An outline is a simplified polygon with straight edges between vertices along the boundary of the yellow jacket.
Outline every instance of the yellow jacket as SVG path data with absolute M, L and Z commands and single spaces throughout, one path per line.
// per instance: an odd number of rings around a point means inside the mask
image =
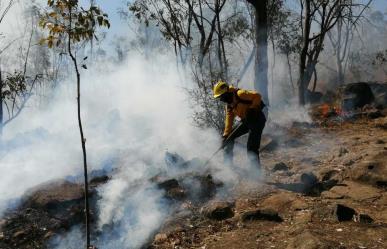
M 230 86 L 228 91 L 234 93 L 233 100 L 231 104 L 227 104 L 226 109 L 225 127 L 224 131 L 223 136 L 227 136 L 231 133 L 234 119 L 236 115 L 242 119 L 245 119 L 248 109 L 253 109 L 260 108 L 262 98 L 259 92 L 240 89 Z

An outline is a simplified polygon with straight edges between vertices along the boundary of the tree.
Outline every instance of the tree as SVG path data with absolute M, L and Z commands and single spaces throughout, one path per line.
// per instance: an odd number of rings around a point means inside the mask
M 0 137 L 2 134 L 4 128 L 16 118 L 17 118 L 24 108 L 32 95 L 32 91 L 35 89 L 36 83 L 41 81 L 42 77 L 42 74 L 36 71 L 30 70 L 32 66 L 29 62 L 31 54 L 31 50 L 33 45 L 33 37 L 35 33 L 31 23 L 31 28 L 30 33 L 27 27 L 25 33 L 30 34 L 27 39 L 25 48 L 22 42 L 26 42 L 22 39 L 12 39 L 6 43 L 4 47 L 0 48 L 0 57 L 6 62 L 8 59 L 6 54 L 10 48 L 14 47 L 17 40 L 21 40 L 22 44 L 19 49 L 21 51 L 25 51 L 26 54 L 20 53 L 20 57 L 16 57 L 18 62 L 20 59 L 21 68 L 14 68 L 7 70 L 6 66 L 0 65 Z M 15 2 L 14 0 L 6 1 L 5 8 L 0 10 L 0 25 Z M 2 1 L 0 0 L 0 8 L 2 5 Z
M 255 89 L 261 93 L 264 100 L 269 105 L 268 92 L 268 25 L 269 27 L 268 18 L 268 7 L 269 1 L 267 0 L 253 1 L 255 0 L 246 0 L 254 6 L 255 10 L 255 43 L 256 51 L 255 62 L 254 77 L 255 75 L 254 85 Z
M 48 7 L 49 9 L 41 19 L 40 22 L 40 26 L 44 29 L 48 30 L 49 35 L 41 40 L 41 44 L 47 44 L 49 48 L 58 47 L 65 43 L 64 47 L 73 64 L 77 83 L 77 115 L 83 156 L 84 178 L 85 206 L 86 247 L 88 249 L 90 248 L 90 229 L 88 189 L 87 157 L 86 150 L 86 139 L 84 135 L 81 117 L 81 104 L 80 91 L 81 77 L 79 69 L 79 65 L 75 46 L 81 44 L 79 43 L 90 41 L 96 37 L 96 26 L 105 26 L 109 28 L 110 24 L 108 20 L 108 15 L 103 13 L 98 7 L 91 5 L 89 9 L 85 9 L 80 6 L 77 0 L 48 0 Z M 82 68 L 87 69 L 86 65 L 83 63 Z M 87 57 L 82 60 L 87 60 Z
M 348 55 L 349 54 L 355 30 L 360 19 L 363 15 L 364 11 L 368 8 L 372 1 L 373 0 L 369 0 L 362 9 L 359 14 L 355 14 L 350 12 L 346 18 L 339 18 L 336 27 L 335 32 L 333 32 L 333 29 L 327 33 L 333 49 L 335 57 L 336 62 L 337 80 L 337 84 L 342 85 L 345 80 L 345 75 L 347 67 Z
M 325 37 L 330 30 L 337 24 L 339 20 L 344 20 L 351 21 L 353 10 L 364 5 L 351 0 L 334 0 L 330 1 L 324 0 L 300 0 L 301 10 L 301 14 L 302 44 L 302 48 L 299 55 L 299 71 L 298 86 L 299 104 L 303 106 L 306 102 L 306 93 L 310 83 L 313 73 L 317 77 L 316 65 L 320 55 L 323 50 Z
M 239 52 L 241 51 L 233 51 L 234 48 L 239 49 L 237 39 L 251 33 L 245 7 L 239 8 L 238 4 L 240 0 L 231 1 L 219 0 L 185 0 L 181 1 L 169 0 L 138 0 L 129 3 L 129 10 L 134 16 L 147 25 L 158 27 L 165 40 L 170 42 L 174 50 L 178 65 L 182 65 L 185 70 L 187 65 L 191 66 L 192 76 L 196 86 L 188 91 L 190 96 L 193 100 L 193 107 L 198 108 L 195 112 L 194 119 L 195 123 L 202 127 L 211 127 L 221 130 L 223 125 L 224 108 L 212 99 L 212 89 L 214 81 L 220 79 L 231 81 L 233 77 L 233 72 L 230 72 L 230 62 L 227 57 L 230 54 Z
M 159 0 L 138 0 L 129 4 L 129 9 L 137 18 L 141 20 L 147 25 L 153 23 L 158 26 L 165 39 L 173 43 L 175 54 L 178 57 L 181 64 L 185 65 L 189 56 L 192 56 L 192 49 L 198 46 L 199 50 L 197 58 L 199 66 L 202 67 L 204 62 L 205 56 L 210 52 L 210 48 L 214 41 L 214 35 L 218 34 L 218 56 L 219 64 L 222 70 L 222 74 L 226 74 L 224 46 L 220 14 L 227 0 L 217 0 L 213 1 L 203 0 L 187 0 L 181 1 Z M 194 35 L 199 35 L 198 39 L 194 38 Z M 199 44 L 192 44 L 197 40 Z

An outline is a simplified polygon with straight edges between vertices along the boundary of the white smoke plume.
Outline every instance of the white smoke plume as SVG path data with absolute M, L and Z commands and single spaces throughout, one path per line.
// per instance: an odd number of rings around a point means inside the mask
M 147 180 L 165 168 L 164 155 L 167 150 L 178 153 L 187 159 L 198 156 L 206 159 L 219 144 L 219 137 L 214 130 L 200 130 L 192 125 L 190 109 L 172 58 L 160 57 L 147 61 L 138 55 L 132 55 L 128 61 L 119 66 L 108 64 L 82 73 L 82 114 L 87 144 L 89 170 L 107 167 L 119 168 L 118 172 L 108 184 L 98 191 L 102 198 L 98 203 L 99 209 L 98 225 L 101 230 L 106 226 L 121 222 L 116 229 L 120 235 L 118 240 L 109 239 L 97 241 L 105 248 L 116 248 L 120 242 L 120 248 L 131 248 L 140 246 L 159 225 L 168 212 L 163 203 L 162 192 L 153 188 Z M 76 117 L 75 81 L 69 79 L 61 85 L 47 108 L 39 109 L 27 107 L 20 116 L 4 130 L 3 144 L 0 160 L 0 173 L 3 177 L 0 183 L 0 206 L 3 211 L 22 196 L 26 190 L 43 182 L 72 175 L 80 175 L 82 171 L 82 157 Z M 72 233 L 62 240 L 58 247 L 70 248 L 71 243 L 80 244 L 76 237 L 71 238 Z M 132 184 L 138 182 L 143 183 L 133 191 Z

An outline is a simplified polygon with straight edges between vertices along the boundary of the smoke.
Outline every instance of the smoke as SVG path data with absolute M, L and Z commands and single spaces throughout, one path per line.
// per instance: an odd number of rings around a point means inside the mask
M 109 166 L 119 169 L 110 182 L 98 190 L 101 197 L 99 201 L 98 227 L 101 232 L 108 226 L 114 226 L 112 236 L 118 236 L 119 240 L 99 238 L 98 244 L 103 248 L 131 248 L 140 246 L 161 223 L 170 210 L 168 205 L 162 197 L 163 193 L 150 185 L 148 179 L 165 169 L 164 155 L 167 150 L 177 152 L 187 159 L 199 156 L 205 159 L 219 145 L 219 138 L 214 130 L 200 130 L 192 125 L 191 113 L 185 93 L 182 87 L 172 59 L 168 57 L 155 57 L 149 62 L 141 56 L 132 54 L 129 60 L 119 66 L 110 64 L 96 65 L 94 69 L 82 72 L 82 114 L 86 139 L 89 171 Z M 17 119 L 5 128 L 0 160 L 0 173 L 3 177 L 0 183 L 0 205 L 2 213 L 9 206 L 12 200 L 17 200 L 30 188 L 44 182 L 70 175 L 78 175 L 82 173 L 82 158 L 76 111 L 75 87 L 72 78 L 61 84 L 51 102 L 44 108 L 27 107 Z M 79 238 L 72 236 L 73 232 L 64 238 L 56 240 L 58 247 L 69 248 L 72 243 L 79 245 Z M 31 100 L 31 104 L 39 100 L 36 96 Z

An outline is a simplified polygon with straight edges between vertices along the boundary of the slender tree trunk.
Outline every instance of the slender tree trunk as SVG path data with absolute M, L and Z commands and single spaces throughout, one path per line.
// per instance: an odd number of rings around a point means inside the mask
M 71 47 L 71 40 L 69 35 L 68 44 L 68 48 L 69 54 L 72 60 L 76 74 L 77 84 L 77 110 L 78 122 L 81 140 L 82 149 L 83 155 L 84 177 L 85 209 L 85 216 L 86 238 L 86 249 L 90 249 L 90 217 L 89 202 L 88 179 L 87 159 L 86 148 L 86 139 L 84 136 L 82 123 L 81 116 L 81 109 L 80 86 L 80 75 L 76 58 L 72 52 Z M 70 28 L 71 26 L 71 13 L 70 11 Z
M 305 105 L 306 101 L 305 100 L 305 93 L 307 82 L 306 62 L 307 58 L 308 51 L 309 45 L 309 37 L 311 25 L 310 14 L 310 0 L 305 0 L 305 17 L 303 27 L 303 45 L 302 50 L 300 54 L 299 67 L 298 91 L 299 99 L 299 104 L 301 105 Z
M 0 142 L 1 140 L 3 129 L 3 91 L 2 93 L 3 85 L 2 73 L 1 64 L 0 67 Z
M 336 54 L 337 72 L 337 77 L 338 85 L 342 85 L 344 81 L 343 72 L 342 62 L 341 58 L 342 50 L 342 29 L 343 21 L 344 20 L 340 19 L 337 24 L 337 35 L 338 35 L 336 47 Z
M 268 23 L 267 10 L 268 0 L 262 0 L 260 1 L 256 1 L 254 5 L 256 10 L 255 25 L 255 29 L 256 33 L 255 37 L 256 47 L 257 47 L 255 61 L 255 78 L 254 87 L 257 91 L 261 93 L 264 101 L 269 105 L 268 92 Z
M 336 57 L 337 63 L 337 72 L 338 70 L 337 75 L 338 73 L 337 77 L 338 85 L 342 85 L 344 82 L 344 75 L 342 62 L 340 58 L 340 55 L 336 55 L 337 59 Z
M 216 13 L 217 22 L 218 36 L 218 53 L 220 65 L 222 72 L 222 76 L 226 81 L 228 78 L 228 68 L 226 56 L 224 43 L 222 30 L 220 16 L 220 12 L 219 7 L 218 7 L 215 9 Z M 218 2 L 218 6 L 220 5 L 220 2 Z
M 289 53 L 287 53 L 286 56 L 287 60 L 288 72 L 291 85 L 293 93 L 294 95 L 295 89 L 292 75 L 292 71 L 289 55 Z

